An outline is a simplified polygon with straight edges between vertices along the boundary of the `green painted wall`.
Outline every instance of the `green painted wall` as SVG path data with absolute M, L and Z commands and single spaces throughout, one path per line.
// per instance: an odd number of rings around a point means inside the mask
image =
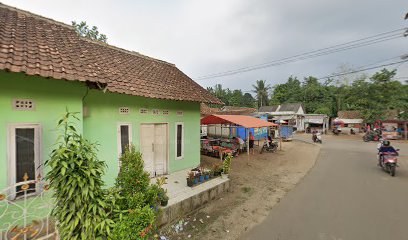
M 0 71 L 0 190 L 7 186 L 8 175 L 7 168 L 7 132 L 8 124 L 17 123 L 34 123 L 41 124 L 42 128 L 42 163 L 47 159 L 56 141 L 57 134 L 56 127 L 58 120 L 65 112 L 67 107 L 71 111 L 79 112 L 78 118 L 82 119 L 82 98 L 86 91 L 86 87 L 81 83 L 77 82 L 73 82 L 29 76 L 22 74 L 12 73 Z M 29 99 L 33 99 L 35 103 L 35 111 L 23 111 L 13 110 L 12 103 L 15 98 Z M 79 122 L 79 131 L 82 131 L 82 124 Z
M 87 109 L 88 113 L 84 118 L 84 136 L 88 139 L 99 144 L 99 150 L 98 155 L 101 160 L 105 161 L 108 166 L 104 181 L 109 185 L 112 185 L 118 173 L 118 136 L 117 127 L 120 122 L 132 124 L 132 142 L 135 146 L 137 150 L 140 150 L 140 125 L 143 123 L 168 123 L 169 133 L 169 172 L 172 172 L 199 165 L 200 161 L 200 107 L 199 103 L 151 99 L 140 97 L 111 93 L 105 93 L 95 90 L 91 90 L 84 100 L 84 105 Z M 176 122 L 184 122 L 185 133 L 184 159 L 175 160 L 175 126 Z M 151 115 L 151 109 L 167 110 L 171 111 L 169 115 Z M 129 107 L 131 112 L 127 115 L 119 114 L 119 107 Z M 138 113 L 140 108 L 146 108 L 150 111 L 147 115 Z M 183 111 L 183 116 L 177 116 L 176 112 L 180 110 Z
M 153 99 L 99 91 L 100 90 L 90 90 L 86 96 L 86 87 L 83 83 L 50 79 L 0 71 L 0 189 L 6 187 L 8 182 L 7 163 L 7 125 L 14 123 L 39 123 L 42 127 L 42 163 L 48 158 L 55 143 L 58 133 L 56 126 L 58 120 L 65 112 L 67 107 L 69 111 L 79 112 L 78 118 L 83 118 L 83 104 L 88 110 L 88 114 L 78 126 L 79 131 L 83 131 L 84 137 L 93 142 L 98 142 L 98 155 L 101 160 L 105 161 L 108 167 L 104 179 L 109 187 L 113 184 L 118 172 L 118 135 L 117 131 L 118 123 L 123 122 L 132 123 L 132 142 L 139 151 L 140 149 L 140 124 L 145 123 L 168 123 L 169 132 L 169 162 L 168 171 L 172 172 L 200 165 L 200 107 L 199 103 Z M 184 123 L 184 158 L 179 160 L 175 159 L 175 125 L 178 121 Z M 13 110 L 12 103 L 15 98 L 33 99 L 35 103 L 35 111 L 21 111 Z M 139 113 L 139 108 L 166 110 L 170 111 L 170 115 L 154 115 L 150 114 L 144 115 Z M 132 110 L 129 115 L 119 115 L 119 107 L 128 107 Z M 176 111 L 183 111 L 183 116 L 177 116 Z M 81 100 L 85 96 L 84 104 Z

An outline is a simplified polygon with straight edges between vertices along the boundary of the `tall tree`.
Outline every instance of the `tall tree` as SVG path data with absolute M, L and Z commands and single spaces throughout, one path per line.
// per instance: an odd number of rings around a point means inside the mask
M 266 106 L 269 105 L 268 100 L 268 93 L 271 88 L 269 84 L 268 83 L 267 85 L 265 80 L 257 80 L 255 85 L 252 85 L 254 89 L 253 91 L 256 95 L 258 103 L 258 107 Z
M 104 34 L 99 33 L 98 28 L 95 26 L 89 27 L 85 21 L 81 21 L 80 23 L 75 22 L 77 21 L 72 21 L 72 25 L 80 36 L 88 38 L 92 40 L 101 41 L 99 42 L 107 43 L 107 36 Z
M 290 76 L 287 81 L 287 82 L 282 84 L 278 84 L 273 87 L 273 90 L 271 100 L 271 105 L 275 105 L 283 103 L 293 103 L 302 102 L 303 98 L 301 83 L 300 82 L 296 77 Z

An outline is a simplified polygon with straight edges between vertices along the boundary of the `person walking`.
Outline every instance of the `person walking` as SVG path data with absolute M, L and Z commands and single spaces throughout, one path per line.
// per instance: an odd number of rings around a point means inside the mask
M 249 147 L 250 153 L 252 149 L 252 154 L 254 154 L 254 143 L 255 139 L 252 133 L 253 132 L 249 132 Z

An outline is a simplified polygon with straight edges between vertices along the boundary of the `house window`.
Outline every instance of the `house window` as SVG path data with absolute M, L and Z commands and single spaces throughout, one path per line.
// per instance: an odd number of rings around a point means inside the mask
M 176 115 L 179 116 L 183 116 L 183 111 L 177 111 Z
M 176 123 L 176 159 L 183 159 L 184 155 L 184 124 L 182 123 Z
M 132 131 L 131 124 L 126 123 L 122 123 L 118 125 L 118 153 L 119 159 L 123 153 L 124 154 L 126 150 L 132 142 Z M 121 163 L 119 160 L 119 168 L 121 164 Z
M 13 109 L 16 110 L 21 110 L 23 111 L 32 110 L 30 111 L 34 110 L 35 106 L 34 101 L 31 99 L 15 99 L 13 102 Z
M 169 110 L 163 110 L 162 113 L 164 115 L 169 115 Z
M 130 109 L 127 107 L 120 107 L 119 110 L 119 114 L 128 115 L 130 113 Z
M 153 115 L 159 115 L 160 114 L 160 110 L 156 109 L 153 109 L 152 112 Z

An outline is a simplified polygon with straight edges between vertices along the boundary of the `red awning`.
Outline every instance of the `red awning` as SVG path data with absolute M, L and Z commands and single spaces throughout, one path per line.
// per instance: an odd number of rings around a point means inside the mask
M 235 124 L 241 126 L 245 128 L 257 128 L 274 126 L 278 126 L 278 125 L 261 119 L 249 116 L 241 115 L 217 115 L 213 114 L 215 115 L 210 115 L 201 119 L 201 124 L 203 125 L 216 124 Z

